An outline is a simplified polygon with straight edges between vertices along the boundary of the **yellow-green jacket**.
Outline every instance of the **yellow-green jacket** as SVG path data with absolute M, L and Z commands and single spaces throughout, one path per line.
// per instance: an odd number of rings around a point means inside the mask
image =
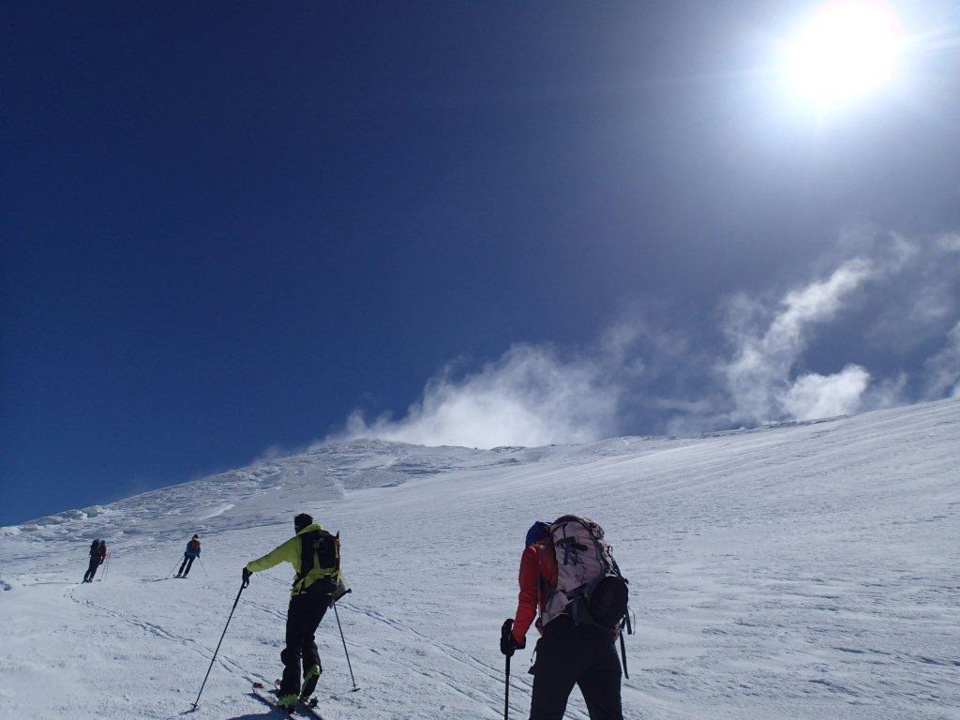
M 336 547 L 337 567 L 331 568 L 320 567 L 316 557 L 314 565 L 304 578 L 300 578 L 301 566 L 302 545 L 301 536 L 316 530 L 323 530 L 318 523 L 314 523 L 301 530 L 294 536 L 267 554 L 248 563 L 245 568 L 251 572 L 259 572 L 275 566 L 285 561 L 290 563 L 296 571 L 296 576 L 291 595 L 297 595 L 302 593 L 315 582 L 323 578 L 332 578 L 338 585 L 341 580 L 339 566 L 339 539 L 336 540 Z

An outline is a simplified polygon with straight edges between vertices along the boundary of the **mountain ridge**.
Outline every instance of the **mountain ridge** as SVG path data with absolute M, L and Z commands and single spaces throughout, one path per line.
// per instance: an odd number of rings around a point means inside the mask
M 503 712 L 503 659 L 497 649 L 498 627 L 516 607 L 516 570 L 529 523 L 573 512 L 600 521 L 630 584 L 637 634 L 626 641 L 631 676 L 623 685 L 625 719 L 787 720 L 799 717 L 862 720 L 945 720 L 960 703 L 960 584 L 955 573 L 960 564 L 960 401 L 952 400 L 783 427 L 747 429 L 696 438 L 616 438 L 592 444 L 482 450 L 365 443 L 327 447 L 124 499 L 82 516 L 75 513 L 0 533 L 0 715 L 113 720 L 141 717 L 165 720 L 188 710 L 237 594 L 243 565 L 291 536 L 295 512 L 306 511 L 343 539 L 343 568 L 354 592 L 341 601 L 338 615 L 362 692 L 353 693 L 337 625 L 325 619 L 317 638 L 325 668 L 320 688 L 323 710 L 336 720 L 497 719 Z M 204 717 L 252 720 L 259 710 L 244 694 L 252 681 L 273 683 L 292 571 L 280 567 L 257 575 L 240 599 L 199 709 Z M 510 698 L 511 716 L 524 717 L 529 706 L 533 636 L 514 661 Z M 102 582 L 79 585 L 91 536 L 105 537 L 112 554 Z M 200 532 L 204 552 L 187 581 L 168 580 L 191 533 Z M 585 719 L 584 705 L 575 691 L 567 715 Z

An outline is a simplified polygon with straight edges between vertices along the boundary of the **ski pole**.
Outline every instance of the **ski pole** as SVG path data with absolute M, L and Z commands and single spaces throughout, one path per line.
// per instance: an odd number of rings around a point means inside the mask
M 353 685 L 353 692 L 360 690 L 359 689 L 356 684 L 353 673 L 345 640 L 336 605 L 334 602 L 333 606 L 344 649 Z M 348 593 L 352 591 L 347 590 Z
M 512 633 L 514 622 L 513 618 L 507 618 L 501 627 L 500 649 L 505 656 L 505 688 L 504 711 L 504 720 L 509 720 L 509 694 L 510 672 L 510 659 L 517 646 L 513 638 Z
M 505 658 L 505 690 L 504 713 L 504 720 L 509 720 L 509 691 L 510 669 L 510 662 L 511 656 L 507 655 Z
M 241 586 L 229 615 L 221 637 L 216 648 L 205 676 L 196 700 L 192 705 L 193 711 L 197 709 L 199 701 L 208 678 L 228 627 L 241 595 L 247 584 L 245 581 Z
M 178 566 L 176 565 L 180 563 L 180 559 L 178 559 L 171 570 L 167 575 L 166 578 L 169 578 L 177 567 Z
M 106 580 L 107 571 L 109 566 L 110 554 L 108 553 L 101 564 L 103 565 L 103 572 L 100 578 L 97 579 L 97 582 L 102 582 Z
M 206 577 L 209 577 L 209 575 L 205 568 L 205 567 L 198 554 L 197 559 L 201 566 L 204 572 Z

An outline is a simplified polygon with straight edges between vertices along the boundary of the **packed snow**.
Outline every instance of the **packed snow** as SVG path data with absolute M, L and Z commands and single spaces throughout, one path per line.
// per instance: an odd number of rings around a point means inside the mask
M 622 684 L 626 719 L 816 718 L 958 720 L 960 706 L 960 400 L 946 401 L 844 418 L 686 438 L 618 438 L 593 444 L 485 450 L 361 441 L 337 444 L 96 507 L 68 512 L 0 530 L 0 717 L 102 720 L 178 718 L 253 720 L 277 715 L 248 694 L 254 681 L 271 685 L 278 676 L 291 569 L 287 564 L 255 576 L 240 598 L 196 711 L 192 706 L 240 589 L 242 566 L 292 536 L 294 513 L 306 511 L 342 538 L 344 570 L 353 589 L 323 621 L 317 637 L 325 668 L 317 691 L 326 720 L 503 718 L 504 660 L 498 649 L 499 625 L 515 611 L 518 564 L 526 530 L 533 521 L 576 512 L 602 523 L 630 586 L 637 633 L 627 638 L 628 679 Z M 512 659 L 510 718 L 526 718 L 529 710 L 531 642 Z M 106 538 L 111 557 L 92 584 L 80 584 L 92 538 Z M 191 534 L 200 534 L 203 551 L 187 580 L 172 578 Z M 588 718 L 575 690 L 566 717 Z M 337 622 L 339 618 L 354 677 L 350 673 Z

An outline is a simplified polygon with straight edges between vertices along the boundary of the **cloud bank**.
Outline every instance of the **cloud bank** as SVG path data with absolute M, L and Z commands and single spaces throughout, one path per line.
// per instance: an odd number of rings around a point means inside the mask
M 664 313 L 657 321 L 647 313 L 632 313 L 604 332 L 594 346 L 573 352 L 550 345 L 517 344 L 501 357 L 472 371 L 451 364 L 428 382 L 421 396 L 399 420 L 384 414 L 369 421 L 359 409 L 350 416 L 344 432 L 331 439 L 376 438 L 420 444 L 483 447 L 579 442 L 626 434 L 686 434 L 748 425 L 817 419 L 926 400 L 960 396 L 960 235 L 952 234 L 921 241 L 859 228 L 844 234 L 835 258 L 820 263 L 789 287 L 739 294 L 718 302 L 711 332 L 677 330 L 679 320 Z

